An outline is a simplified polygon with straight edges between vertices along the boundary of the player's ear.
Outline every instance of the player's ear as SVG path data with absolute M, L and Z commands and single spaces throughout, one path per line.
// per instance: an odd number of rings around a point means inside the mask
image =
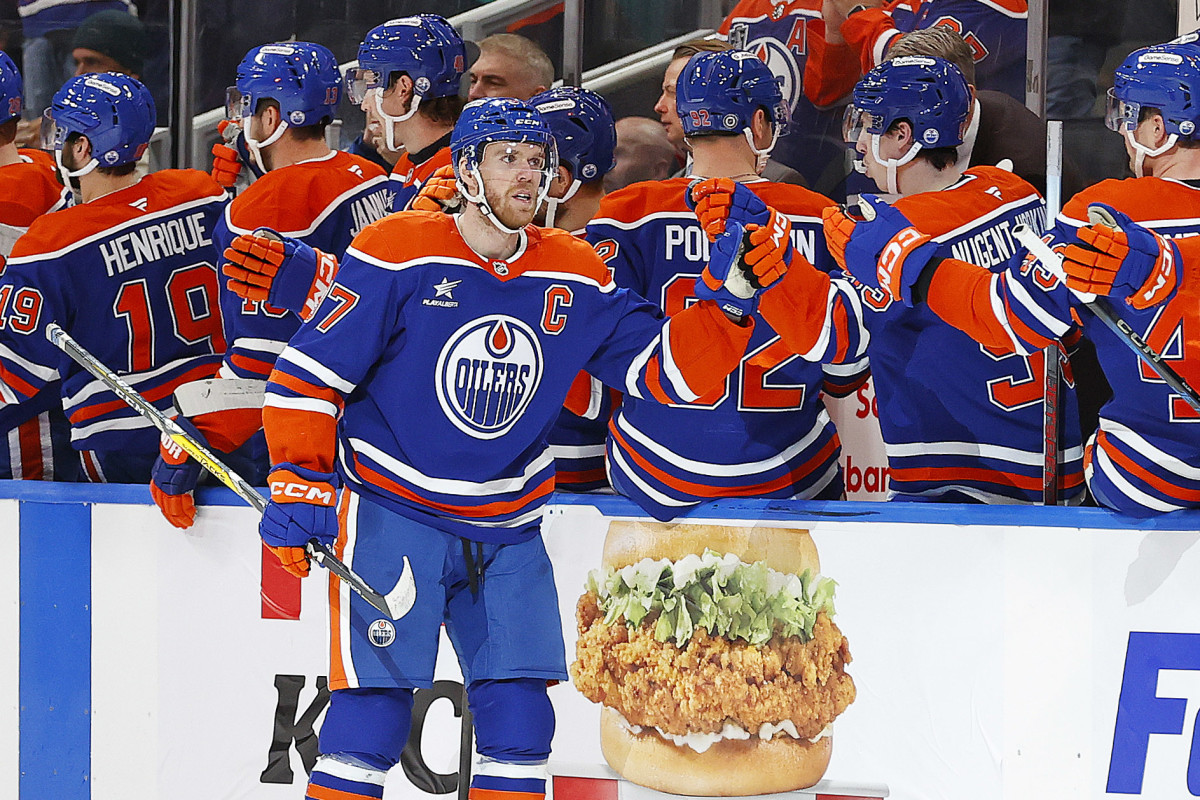
M 914 141 L 913 128 L 910 122 L 906 120 L 899 120 L 896 124 L 893 132 L 886 135 L 894 135 L 896 143 L 906 151 Z
M 74 156 L 77 163 L 83 164 L 90 160 L 92 153 L 92 147 L 89 139 L 82 135 L 77 138 L 72 146 Z
M 477 196 L 480 188 L 476 179 L 477 175 L 466 169 L 466 160 L 465 158 L 460 161 L 456 170 L 456 177 L 463 185 L 466 194 L 473 196 Z
M 1151 127 L 1153 148 L 1156 149 L 1164 144 L 1169 135 L 1166 130 L 1165 122 L 1161 113 L 1155 110 L 1147 121 L 1151 124 Z
M 766 110 L 759 108 L 755 112 L 752 118 L 751 125 L 752 134 L 755 141 L 755 147 L 761 149 L 770 145 L 772 132 L 771 129 L 771 120 Z
M 569 170 L 565 165 L 558 165 L 556 174 L 551 182 L 549 190 L 549 195 L 554 198 L 562 197 L 566 192 L 572 181 L 571 175 Z

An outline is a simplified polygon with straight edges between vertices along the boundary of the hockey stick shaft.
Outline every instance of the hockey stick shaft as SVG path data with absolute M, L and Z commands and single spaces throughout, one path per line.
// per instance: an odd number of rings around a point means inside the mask
M 124 380 L 109 369 L 56 324 L 52 323 L 45 328 L 47 339 L 105 385 L 223 483 L 251 505 L 261 514 L 267 506 L 267 500 L 239 475 L 223 463 L 212 451 L 190 436 L 172 419 L 146 400 Z M 316 539 L 311 539 L 306 547 L 310 557 L 342 579 L 368 602 L 383 613 L 391 615 L 388 601 Z
M 1144 339 L 1116 314 L 1104 298 L 1094 296 L 1089 300 L 1083 295 L 1073 292 L 1088 308 L 1103 323 L 1176 393 L 1195 409 L 1200 411 L 1200 396 Z M 1029 226 L 1019 225 L 1012 232 L 1015 238 L 1065 285 L 1066 279 L 1060 257 Z
M 1043 505 L 1057 505 L 1059 493 L 1059 477 L 1061 414 L 1060 407 L 1061 377 L 1058 343 L 1054 341 L 1043 350 Z M 1057 216 L 1061 202 L 1062 142 L 1062 121 L 1047 121 L 1046 166 L 1046 210 L 1048 219 L 1052 220 Z

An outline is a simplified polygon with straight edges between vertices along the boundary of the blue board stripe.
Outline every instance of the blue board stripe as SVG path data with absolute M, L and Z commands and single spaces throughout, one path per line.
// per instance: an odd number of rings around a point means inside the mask
M 91 703 L 91 506 L 23 502 L 20 506 L 20 655 L 19 678 L 20 796 L 22 800 L 86 800 L 90 797 Z

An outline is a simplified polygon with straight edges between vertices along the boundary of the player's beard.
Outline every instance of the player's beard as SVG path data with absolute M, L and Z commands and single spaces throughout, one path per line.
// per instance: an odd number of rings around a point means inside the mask
M 508 228 L 514 230 L 520 229 L 533 222 L 536 214 L 538 190 L 536 184 L 529 184 L 521 189 L 530 193 L 531 203 L 527 208 L 512 198 L 513 187 L 507 186 L 502 190 L 494 190 L 485 183 L 484 193 L 486 201 L 499 222 Z

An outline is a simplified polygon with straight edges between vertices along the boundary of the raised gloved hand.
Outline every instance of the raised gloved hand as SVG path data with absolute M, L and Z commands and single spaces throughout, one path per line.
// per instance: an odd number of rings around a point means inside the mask
M 286 570 L 299 577 L 305 577 L 310 571 L 309 559 L 305 549 L 309 540 L 316 539 L 327 547 L 331 547 L 337 539 L 339 528 L 337 513 L 337 492 L 340 482 L 335 473 L 323 473 L 288 463 L 281 463 L 273 468 L 268 477 L 271 497 L 260 522 L 260 536 L 278 557 Z
M 417 194 L 411 202 L 409 208 L 413 210 L 453 212 L 459 209 L 462 204 L 462 198 L 459 193 L 453 167 L 448 164 L 437 169 L 421 186 Z
M 767 224 L 770 216 L 767 205 L 749 188 L 729 178 L 714 178 L 691 183 L 685 193 L 685 201 L 689 208 L 694 211 L 701 226 L 710 241 L 715 241 L 725 230 L 727 220 L 738 222 L 744 227 L 753 224 L 762 226 Z
M 747 280 L 755 288 L 761 290 L 767 288 L 784 276 L 790 266 L 793 254 L 790 240 L 791 224 L 789 219 L 775 210 L 770 208 L 769 221 L 764 225 L 746 225 L 745 249 L 741 265 L 746 273 Z
M 835 207 L 826 208 L 822 215 L 828 247 L 839 265 L 864 285 L 885 290 L 892 298 L 913 306 L 912 288 L 937 250 L 937 243 L 916 229 L 903 213 L 873 195 L 863 195 L 859 206 L 863 219 L 857 220 Z
M 152 498 L 165 518 L 176 528 L 186 529 L 194 523 L 196 512 L 193 494 L 202 470 L 201 465 L 193 459 L 169 436 L 163 434 L 160 440 L 160 454 L 152 468 L 150 488 Z M 180 416 L 174 420 L 185 432 L 205 447 L 210 446 L 203 435 L 186 417 Z
M 307 321 L 314 315 L 330 289 L 336 276 L 338 266 L 337 257 L 312 248 L 300 240 L 282 236 L 269 228 L 259 228 L 254 233 L 238 235 L 225 250 L 222 271 L 229 279 L 227 287 L 240 297 L 256 301 L 264 301 L 273 307 L 291 310 Z
M 740 319 L 754 312 L 757 307 L 759 290 L 749 281 L 748 274 L 752 274 L 744 265 L 744 258 L 748 245 L 748 235 L 742 225 L 730 220 L 710 248 L 710 260 L 695 283 L 695 294 L 700 300 L 711 299 L 727 314 Z
M 1181 259 L 1177 246 L 1169 239 L 1134 222 L 1125 214 L 1108 205 L 1096 203 L 1089 206 L 1089 220 L 1093 224 L 1079 228 L 1077 235 L 1082 244 L 1070 244 L 1064 250 L 1063 266 L 1069 288 L 1080 292 L 1124 298 L 1131 307 L 1141 310 L 1158 304 L 1169 298 L 1178 284 Z
M 241 137 L 241 129 L 236 122 L 228 120 L 221 120 L 217 125 L 217 133 L 221 133 L 221 141 L 212 146 L 212 179 L 222 186 L 229 188 L 238 182 L 238 176 L 241 172 L 242 161 L 236 145 Z

